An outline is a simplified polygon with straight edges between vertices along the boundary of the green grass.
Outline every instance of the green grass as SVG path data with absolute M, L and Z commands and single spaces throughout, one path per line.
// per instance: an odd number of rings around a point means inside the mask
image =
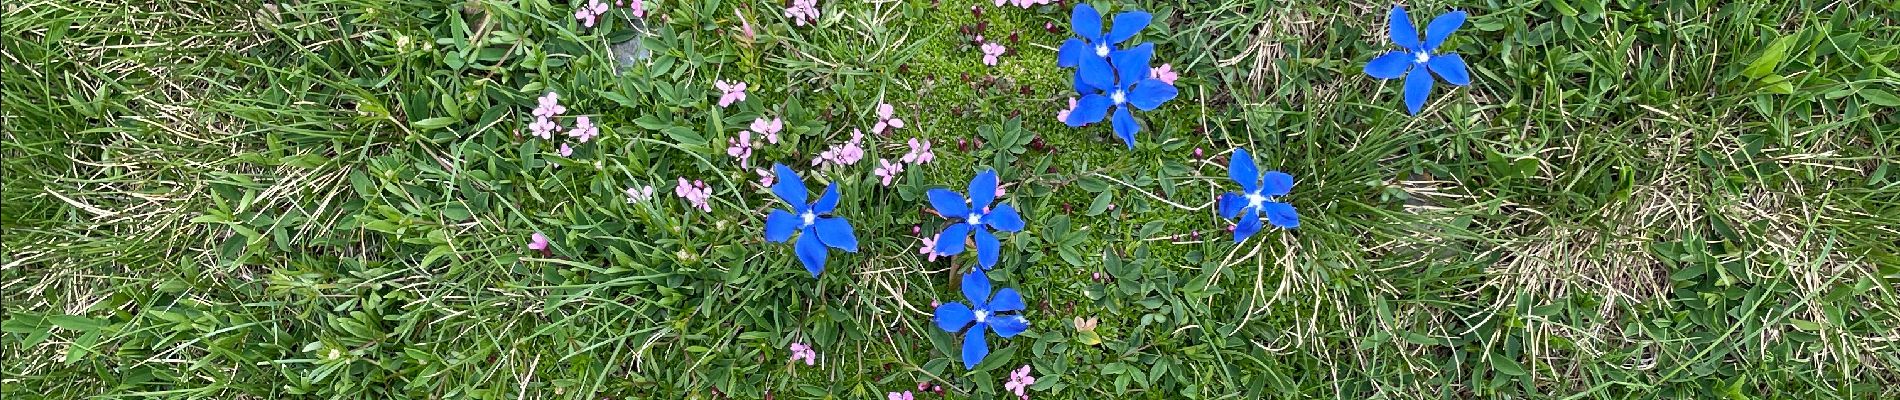
M 1034 366 L 1033 398 L 1736 398 L 1871 399 L 1900 397 L 1900 97 L 1900 4 L 1890 0 L 1756 2 L 1595 0 L 1407 2 L 1418 21 L 1455 7 L 1473 16 L 1449 44 L 1471 64 L 1473 86 L 1438 89 L 1424 113 L 1405 116 L 1396 85 L 1364 76 L 1362 63 L 1385 50 L 1386 3 L 1242 1 L 1096 1 L 1097 7 L 1154 11 L 1157 60 L 1182 72 L 1180 97 L 1143 117 L 1141 144 L 1129 152 L 1101 126 L 1073 129 L 1055 122 L 1069 83 L 1044 22 L 1066 26 L 1067 9 L 989 7 L 977 18 L 962 0 L 823 1 L 817 27 L 792 28 L 777 1 L 660 1 L 648 26 L 653 59 L 616 74 L 609 45 L 639 35 L 620 11 L 599 29 L 580 29 L 569 5 L 532 1 L 311 0 L 260 6 L 246 2 L 60 2 L 8 2 L 0 25 L 4 179 L 0 394 L 7 398 L 874 398 L 930 380 L 953 398 L 1001 398 L 1008 369 Z M 961 300 L 954 282 L 973 257 L 927 263 L 910 228 L 940 229 L 920 195 L 930 187 L 958 188 L 983 167 L 998 170 L 1030 228 L 1007 237 L 994 284 L 1024 292 L 1033 329 L 1013 339 L 991 339 L 992 355 L 970 372 L 954 356 L 958 340 L 930 323 L 930 302 Z M 763 215 L 778 203 L 723 151 L 723 141 L 759 115 L 784 116 L 792 134 L 754 157 L 793 165 L 812 182 L 838 182 L 863 250 L 838 254 L 819 280 L 806 275 L 787 246 L 762 241 Z M 1234 147 L 1252 150 L 1264 168 L 1291 172 L 1303 225 L 1232 244 L 1210 201 L 1228 189 L 1224 158 Z M 595 115 L 605 134 L 567 159 L 523 132 L 535 95 L 557 89 L 572 114 Z M 850 168 L 810 171 L 811 155 L 871 125 L 879 101 L 895 104 L 910 126 L 888 137 L 867 135 L 868 160 Z M 913 135 L 935 141 L 938 161 L 909 169 L 896 187 L 877 186 L 871 164 L 898 156 Z M 956 30 L 979 21 L 1016 53 L 990 68 Z M 669 190 L 682 175 L 716 189 L 712 214 L 690 209 Z M 715 78 L 750 82 L 750 100 L 728 109 L 715 108 Z M 789 343 L 810 342 L 822 356 L 818 367 L 787 362 Z M 655 184 L 658 200 L 627 204 L 622 189 Z M 535 231 L 554 238 L 553 258 L 524 248 Z M 736 40 L 737 11 L 757 26 L 756 42 Z M 1075 329 L 1076 317 L 1100 319 L 1092 333 Z

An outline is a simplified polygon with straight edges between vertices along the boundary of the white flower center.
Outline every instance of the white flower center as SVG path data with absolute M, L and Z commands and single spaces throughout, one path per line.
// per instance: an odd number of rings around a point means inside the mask
M 815 224 L 816 218 L 816 214 L 810 211 L 808 211 L 802 214 L 802 221 L 804 226 L 810 226 Z
M 971 225 L 981 225 L 982 221 L 982 215 L 973 212 L 967 216 L 967 223 Z
M 1419 51 L 1414 54 L 1415 56 L 1415 63 L 1423 64 L 1427 62 L 1431 59 L 1431 55 L 1425 51 Z
M 1111 99 L 1114 104 L 1118 105 L 1122 104 L 1126 102 L 1126 95 L 1124 91 L 1118 89 L 1111 94 Z
M 1267 199 L 1265 196 L 1261 195 L 1259 191 L 1255 191 L 1247 194 L 1245 197 L 1247 199 L 1249 208 L 1258 208 L 1264 205 L 1264 203 Z
M 1095 52 L 1098 57 L 1108 57 L 1110 51 L 1108 45 L 1105 43 L 1101 43 L 1096 45 Z
M 987 319 L 991 312 L 984 310 L 977 310 L 974 314 L 976 323 L 984 323 Z

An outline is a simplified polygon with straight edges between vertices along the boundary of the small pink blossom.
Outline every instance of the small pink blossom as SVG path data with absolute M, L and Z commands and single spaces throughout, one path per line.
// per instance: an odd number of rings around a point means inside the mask
M 779 141 L 779 134 L 783 129 L 784 124 L 782 119 L 775 117 L 769 120 L 762 117 L 758 117 L 749 126 L 750 130 L 761 135 L 771 144 L 777 144 Z
M 580 143 L 586 143 L 595 137 L 599 135 L 599 129 L 591 121 L 589 116 L 578 116 L 575 122 L 575 127 L 568 132 L 568 136 L 576 138 Z
M 926 255 L 929 262 L 934 262 L 940 255 L 934 250 L 940 235 L 931 235 L 927 237 L 921 238 L 921 246 L 919 249 L 919 254 Z M 933 301 L 933 303 L 933 309 L 935 306 Z
M 890 187 L 895 177 L 903 171 L 903 163 L 892 164 L 886 159 L 879 159 L 879 165 L 874 170 L 874 175 L 880 177 L 883 186 Z
M 981 46 L 981 50 L 984 55 L 983 63 L 987 65 L 994 66 L 998 64 L 998 57 L 1002 55 L 1007 49 L 1002 45 L 997 43 L 985 43 Z
M 736 7 L 734 11 L 736 17 L 742 22 L 740 29 L 741 38 L 748 42 L 748 43 L 755 38 L 755 33 L 753 27 L 745 17 Z
M 654 195 L 654 188 L 650 185 L 644 185 L 646 186 L 636 188 L 634 187 L 630 187 L 626 189 L 627 201 L 629 203 L 643 202 L 651 199 Z
M 1056 0 L 994 0 L 994 4 L 999 7 L 1003 6 L 1007 3 L 1022 8 L 1029 8 L 1036 5 L 1050 4 Z
M 814 23 L 820 15 L 819 11 L 816 6 L 816 0 L 792 0 L 790 6 L 784 10 L 787 18 L 792 20 L 796 26 L 802 27 L 809 23 Z
M 812 165 L 818 166 L 828 163 L 836 165 L 854 165 L 864 157 L 864 150 L 861 146 L 863 134 L 860 130 L 854 129 L 851 139 L 845 143 L 834 145 L 820 153 L 818 157 L 813 159 Z
M 559 103 L 559 96 L 556 92 L 550 91 L 537 99 L 537 106 L 533 111 L 533 115 L 540 117 L 544 117 L 549 118 L 560 115 L 566 112 L 566 108 Z
M 771 187 L 775 182 L 776 177 L 772 172 L 761 168 L 755 168 L 755 173 L 760 176 L 759 181 L 760 186 L 765 187 Z
M 727 107 L 736 102 L 744 101 L 746 97 L 747 84 L 744 82 L 729 82 L 722 80 L 716 80 L 715 85 L 722 93 L 718 101 L 718 106 L 722 108 Z
M 562 143 L 557 150 L 557 154 L 562 157 L 571 157 L 573 152 L 572 147 L 566 143 Z
M 880 103 L 877 108 L 878 121 L 872 130 L 873 133 L 881 134 L 886 132 L 886 128 L 895 129 L 899 129 L 904 128 L 905 122 L 901 119 L 894 117 L 894 107 L 889 104 L 884 104 Z
M 1164 64 L 1157 67 L 1152 67 L 1150 75 L 1154 78 L 1170 85 L 1172 85 L 1178 78 L 1178 74 L 1172 69 L 1171 64 Z
M 913 235 L 920 234 L 921 230 L 921 226 L 919 225 L 913 225 Z
M 1058 122 L 1066 123 L 1070 114 L 1077 108 L 1077 99 L 1071 96 L 1068 100 L 1068 108 L 1059 111 L 1057 115 Z
M 542 139 L 552 139 L 553 132 L 559 130 L 560 126 L 552 121 L 549 117 L 543 116 L 536 116 L 534 121 L 528 126 L 531 134 Z
M 911 138 L 908 142 L 909 150 L 902 158 L 902 162 L 918 165 L 929 163 L 934 160 L 934 154 L 931 149 L 931 144 L 927 139 Z
M 914 400 L 912 392 L 907 390 L 902 392 L 889 392 L 887 395 L 887 400 Z
M 739 159 L 741 165 L 749 165 L 749 160 L 753 151 L 753 144 L 751 140 L 751 132 L 746 130 L 741 130 L 736 137 L 728 139 L 729 146 L 726 150 L 728 155 Z
M 593 27 L 599 17 L 608 11 L 608 5 L 598 0 L 589 0 L 591 1 L 575 11 L 575 15 L 576 19 L 581 21 L 585 27 Z
M 536 232 L 531 235 L 531 240 L 528 246 L 531 250 L 543 251 L 547 250 L 551 247 L 548 238 L 543 234 L 539 232 Z
M 1195 159 L 1199 159 L 1203 157 L 1203 149 L 1199 147 L 1196 147 L 1193 151 L 1193 156 Z
M 631 12 L 635 17 L 644 18 L 646 14 L 646 8 L 645 10 L 644 0 L 632 0 L 625 3 L 631 8 Z M 621 1 L 617 1 L 619 4 Z
M 815 365 L 817 354 L 814 349 L 804 343 L 794 342 L 789 347 L 791 353 L 791 361 L 796 362 L 802 358 L 807 366 Z
M 696 180 L 689 183 L 684 177 L 678 178 L 678 184 L 675 189 L 676 196 L 688 201 L 693 208 L 697 208 L 705 212 L 711 212 L 709 200 L 711 196 L 711 189 L 702 181 Z
M 1028 398 L 1027 393 L 1028 386 L 1033 385 L 1036 380 L 1031 374 L 1030 365 L 1023 365 L 1022 367 L 1011 372 L 1007 382 L 1003 385 L 1007 390 L 1015 394 L 1020 398 L 1025 400 Z

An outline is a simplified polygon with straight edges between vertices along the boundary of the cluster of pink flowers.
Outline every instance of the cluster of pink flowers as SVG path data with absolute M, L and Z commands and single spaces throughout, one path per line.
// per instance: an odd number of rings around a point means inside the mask
M 565 113 L 567 109 L 559 103 L 559 95 L 551 91 L 537 99 L 537 106 L 531 113 L 534 117 L 534 121 L 530 123 L 528 127 L 531 135 L 546 140 L 552 140 L 554 132 L 563 129 L 555 118 Z M 574 127 L 565 134 L 581 143 L 585 143 L 599 136 L 599 127 L 591 122 L 591 117 L 583 115 L 575 118 Z M 557 154 L 563 157 L 571 157 L 574 149 L 567 143 L 561 143 L 556 150 Z
M 880 178 L 883 186 L 890 186 L 897 175 L 903 171 L 906 163 L 917 165 L 925 164 L 934 160 L 934 154 L 931 150 L 930 141 L 911 138 L 908 143 L 909 150 L 898 162 L 894 163 L 884 159 L 879 159 L 879 164 L 874 171 L 874 175 Z
M 1043 5 L 1055 3 L 1055 0 L 994 0 L 995 6 L 1000 7 L 1006 4 L 1014 5 L 1023 8 L 1028 8 L 1037 5 Z
M 790 359 L 795 362 L 802 359 L 807 366 L 815 365 L 817 354 L 814 349 L 805 343 L 795 342 L 788 347 L 792 354 Z
M 709 202 L 712 192 L 708 186 L 703 181 L 697 180 L 689 182 L 682 176 L 678 180 L 678 184 L 675 189 L 676 196 L 686 200 L 694 207 L 706 212 L 710 212 L 711 208 Z
M 752 135 L 756 133 L 772 144 L 777 144 L 779 140 L 779 133 L 783 128 L 783 120 L 776 118 L 770 120 L 760 117 L 753 122 L 748 129 L 742 129 L 736 137 L 728 139 L 727 155 L 738 158 L 742 166 L 749 165 L 749 159 L 758 143 L 754 141 Z
M 844 166 L 854 165 L 864 157 L 864 150 L 861 145 L 862 144 L 863 134 L 860 130 L 854 129 L 850 140 L 845 143 L 833 145 L 811 161 L 813 166 L 820 166 L 827 163 Z
M 1022 367 L 1011 372 L 1007 382 L 1003 385 L 1007 390 L 1017 395 L 1021 400 L 1028 400 L 1027 388 L 1035 383 L 1036 379 L 1030 375 L 1030 365 L 1023 365 Z
M 651 185 L 646 185 L 641 187 L 630 187 L 626 189 L 627 201 L 629 203 L 644 202 L 653 198 L 655 191 Z
M 981 45 L 980 49 L 983 55 L 983 63 L 990 66 L 996 66 L 998 63 L 998 58 L 1006 52 L 1006 47 L 998 43 L 992 42 L 986 42 Z
M 724 108 L 729 106 L 737 102 L 744 101 L 746 97 L 747 84 L 744 82 L 730 82 L 722 80 L 716 80 L 714 84 L 721 91 L 721 95 L 717 103 L 719 107 Z
M 1151 68 L 1151 76 L 1155 79 L 1159 80 L 1172 86 L 1178 78 L 1178 74 L 1172 69 L 1171 64 L 1164 64 L 1160 66 Z
M 786 17 L 792 20 L 796 26 L 803 26 L 809 23 L 814 23 L 820 15 L 816 5 L 817 0 L 792 0 L 791 5 L 786 8 L 785 13 Z
M 609 6 L 600 0 L 590 0 L 575 11 L 574 17 L 586 27 L 591 28 L 610 10 Z M 646 12 L 643 0 L 616 0 L 615 5 L 629 6 L 634 17 L 644 18 Z

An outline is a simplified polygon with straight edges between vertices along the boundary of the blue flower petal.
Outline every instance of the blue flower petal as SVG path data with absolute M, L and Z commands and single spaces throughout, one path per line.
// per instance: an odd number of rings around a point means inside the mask
M 1178 95 L 1178 90 L 1173 86 L 1157 79 L 1148 79 L 1135 84 L 1128 94 L 1128 103 L 1143 111 L 1153 110 Z
M 1019 315 L 990 316 L 986 324 L 1002 338 L 1010 338 L 1028 329 L 1029 325 L 1027 320 L 1023 317 Z
M 979 227 L 972 229 L 979 263 L 983 270 L 987 270 L 993 268 L 1000 260 L 1000 241 L 991 233 L 986 229 Z
M 1294 180 L 1291 175 L 1278 171 L 1269 171 L 1264 176 L 1263 184 L 1261 188 L 1262 194 L 1266 196 L 1283 196 L 1289 193 L 1294 184 Z
M 774 209 L 768 216 L 766 220 L 765 231 L 765 239 L 771 242 L 778 243 L 782 243 L 789 239 L 798 229 L 801 221 L 799 217 L 783 209 Z
M 997 290 L 988 303 L 986 309 L 992 312 L 998 312 L 1019 311 L 1027 308 L 1021 296 L 1017 291 L 1012 288 L 1003 288 Z
M 1010 232 L 1016 232 L 1025 228 L 1026 223 L 1014 207 L 1006 203 L 998 203 L 984 218 L 989 226 L 998 230 Z
M 1093 56 L 1092 51 L 1086 42 L 1079 38 L 1072 38 L 1068 39 L 1059 47 L 1058 52 L 1057 59 L 1059 67 L 1073 67 L 1079 64 L 1081 58 L 1085 56 Z
M 828 252 L 825 245 L 817 236 L 815 229 L 807 227 L 804 231 L 802 240 L 796 241 L 795 252 L 797 257 L 811 275 L 815 278 L 823 272 Z
M 1258 210 L 1250 208 L 1241 213 L 1240 219 L 1234 231 L 1234 241 L 1237 243 L 1241 242 L 1263 228 L 1258 214 Z
M 1108 43 L 1120 43 L 1131 38 L 1148 26 L 1153 17 L 1148 13 L 1139 11 L 1121 12 L 1113 17 L 1113 25 L 1107 36 Z
M 855 253 L 858 249 L 858 242 L 854 235 L 853 228 L 846 219 L 838 217 L 818 218 L 814 226 L 817 236 L 825 245 L 845 251 Z
M 812 212 L 820 214 L 827 214 L 833 212 L 838 204 L 840 195 L 837 183 L 833 182 L 827 186 L 826 190 L 811 208 Z
M 1260 180 L 1260 172 L 1251 154 L 1246 149 L 1236 149 L 1233 155 L 1231 155 L 1228 170 L 1229 177 L 1241 187 L 1243 193 L 1252 193 L 1258 189 Z
M 985 337 L 987 334 L 983 328 L 983 324 L 977 324 L 970 329 L 965 333 L 962 348 L 962 358 L 967 370 L 973 370 L 988 354 L 988 350 Z
M 1390 36 L 1393 42 L 1400 47 L 1409 51 L 1419 50 L 1421 46 L 1417 29 L 1410 20 L 1406 10 L 1401 6 L 1395 5 L 1389 15 Z
M 1429 73 L 1420 73 L 1418 74 L 1408 74 L 1405 80 L 1404 91 L 1404 99 L 1407 109 L 1410 114 L 1415 115 L 1419 112 L 1428 99 L 1433 85 L 1433 79 Z
M 1112 101 L 1106 96 L 1099 94 L 1091 94 L 1081 98 L 1076 107 L 1070 114 L 1068 120 L 1064 122 L 1073 128 L 1102 121 L 1106 116 Z
M 966 205 L 964 197 L 950 190 L 938 188 L 927 190 L 926 195 L 932 207 L 943 217 L 960 220 L 968 216 L 971 209 Z
M 1081 76 L 1081 80 L 1085 86 L 1102 91 L 1112 91 L 1115 87 L 1114 67 L 1110 65 L 1109 60 L 1096 57 L 1083 57 L 1079 64 L 1077 72 Z
M 1403 77 L 1414 64 L 1414 56 L 1406 51 L 1393 51 L 1384 55 L 1374 58 L 1365 65 L 1364 69 L 1365 73 L 1377 79 L 1393 79 Z
M 1429 69 L 1450 84 L 1460 86 L 1469 85 L 1471 81 L 1466 65 L 1460 56 L 1456 54 L 1444 54 L 1433 56 L 1427 63 Z
M 1423 44 L 1424 49 L 1434 51 L 1454 32 L 1465 22 L 1467 14 L 1463 11 L 1453 11 L 1434 18 L 1426 27 L 1425 40 Z
M 772 188 L 772 192 L 783 201 L 789 204 L 794 214 L 801 213 L 807 209 L 807 190 L 800 177 L 789 168 L 782 164 L 775 163 L 773 167 L 776 177 L 776 181 Z
M 1126 89 L 1135 83 L 1148 78 L 1150 72 L 1150 65 L 1154 51 L 1154 43 L 1143 43 L 1134 47 L 1111 54 L 1110 61 L 1122 88 Z
M 1278 227 L 1289 229 L 1297 228 L 1299 225 L 1299 218 L 1296 209 L 1289 204 L 1276 202 L 1267 202 L 1263 208 L 1269 222 Z
M 941 255 L 950 256 L 960 254 L 966 247 L 965 241 L 969 235 L 971 226 L 969 224 L 960 222 L 953 222 L 946 227 L 939 235 L 935 244 L 935 252 Z
M 953 333 L 957 333 L 974 320 L 974 315 L 972 310 L 967 306 L 961 303 L 951 302 L 941 304 L 936 308 L 934 313 L 937 325 L 941 329 Z
M 1229 219 L 1234 219 L 1246 205 L 1246 200 L 1239 193 L 1233 192 L 1228 192 L 1221 195 L 1219 199 L 1219 212 L 1221 217 Z
M 996 190 L 998 183 L 998 178 L 996 173 L 992 168 L 976 175 L 968 185 L 967 189 L 970 196 L 970 208 L 974 210 L 981 210 L 989 206 L 994 199 Z
M 991 294 L 991 286 L 986 274 L 981 270 L 977 270 L 973 269 L 961 278 L 961 292 L 969 302 L 974 310 L 988 310 L 987 301 Z
M 1072 83 L 1075 91 L 1078 96 L 1084 96 L 1101 92 L 1100 90 L 1092 87 L 1082 81 L 1082 75 L 1079 70 L 1073 73 L 1072 74 Z
M 1112 118 L 1111 126 L 1116 135 L 1124 141 L 1128 148 L 1132 150 L 1134 148 L 1136 141 L 1135 135 L 1140 131 L 1140 125 L 1133 117 L 1129 107 L 1123 106 L 1116 109 Z
M 1102 19 L 1100 13 L 1087 3 L 1077 5 L 1072 11 L 1071 18 L 1071 23 L 1072 31 L 1078 36 L 1085 38 L 1093 39 L 1102 36 Z

